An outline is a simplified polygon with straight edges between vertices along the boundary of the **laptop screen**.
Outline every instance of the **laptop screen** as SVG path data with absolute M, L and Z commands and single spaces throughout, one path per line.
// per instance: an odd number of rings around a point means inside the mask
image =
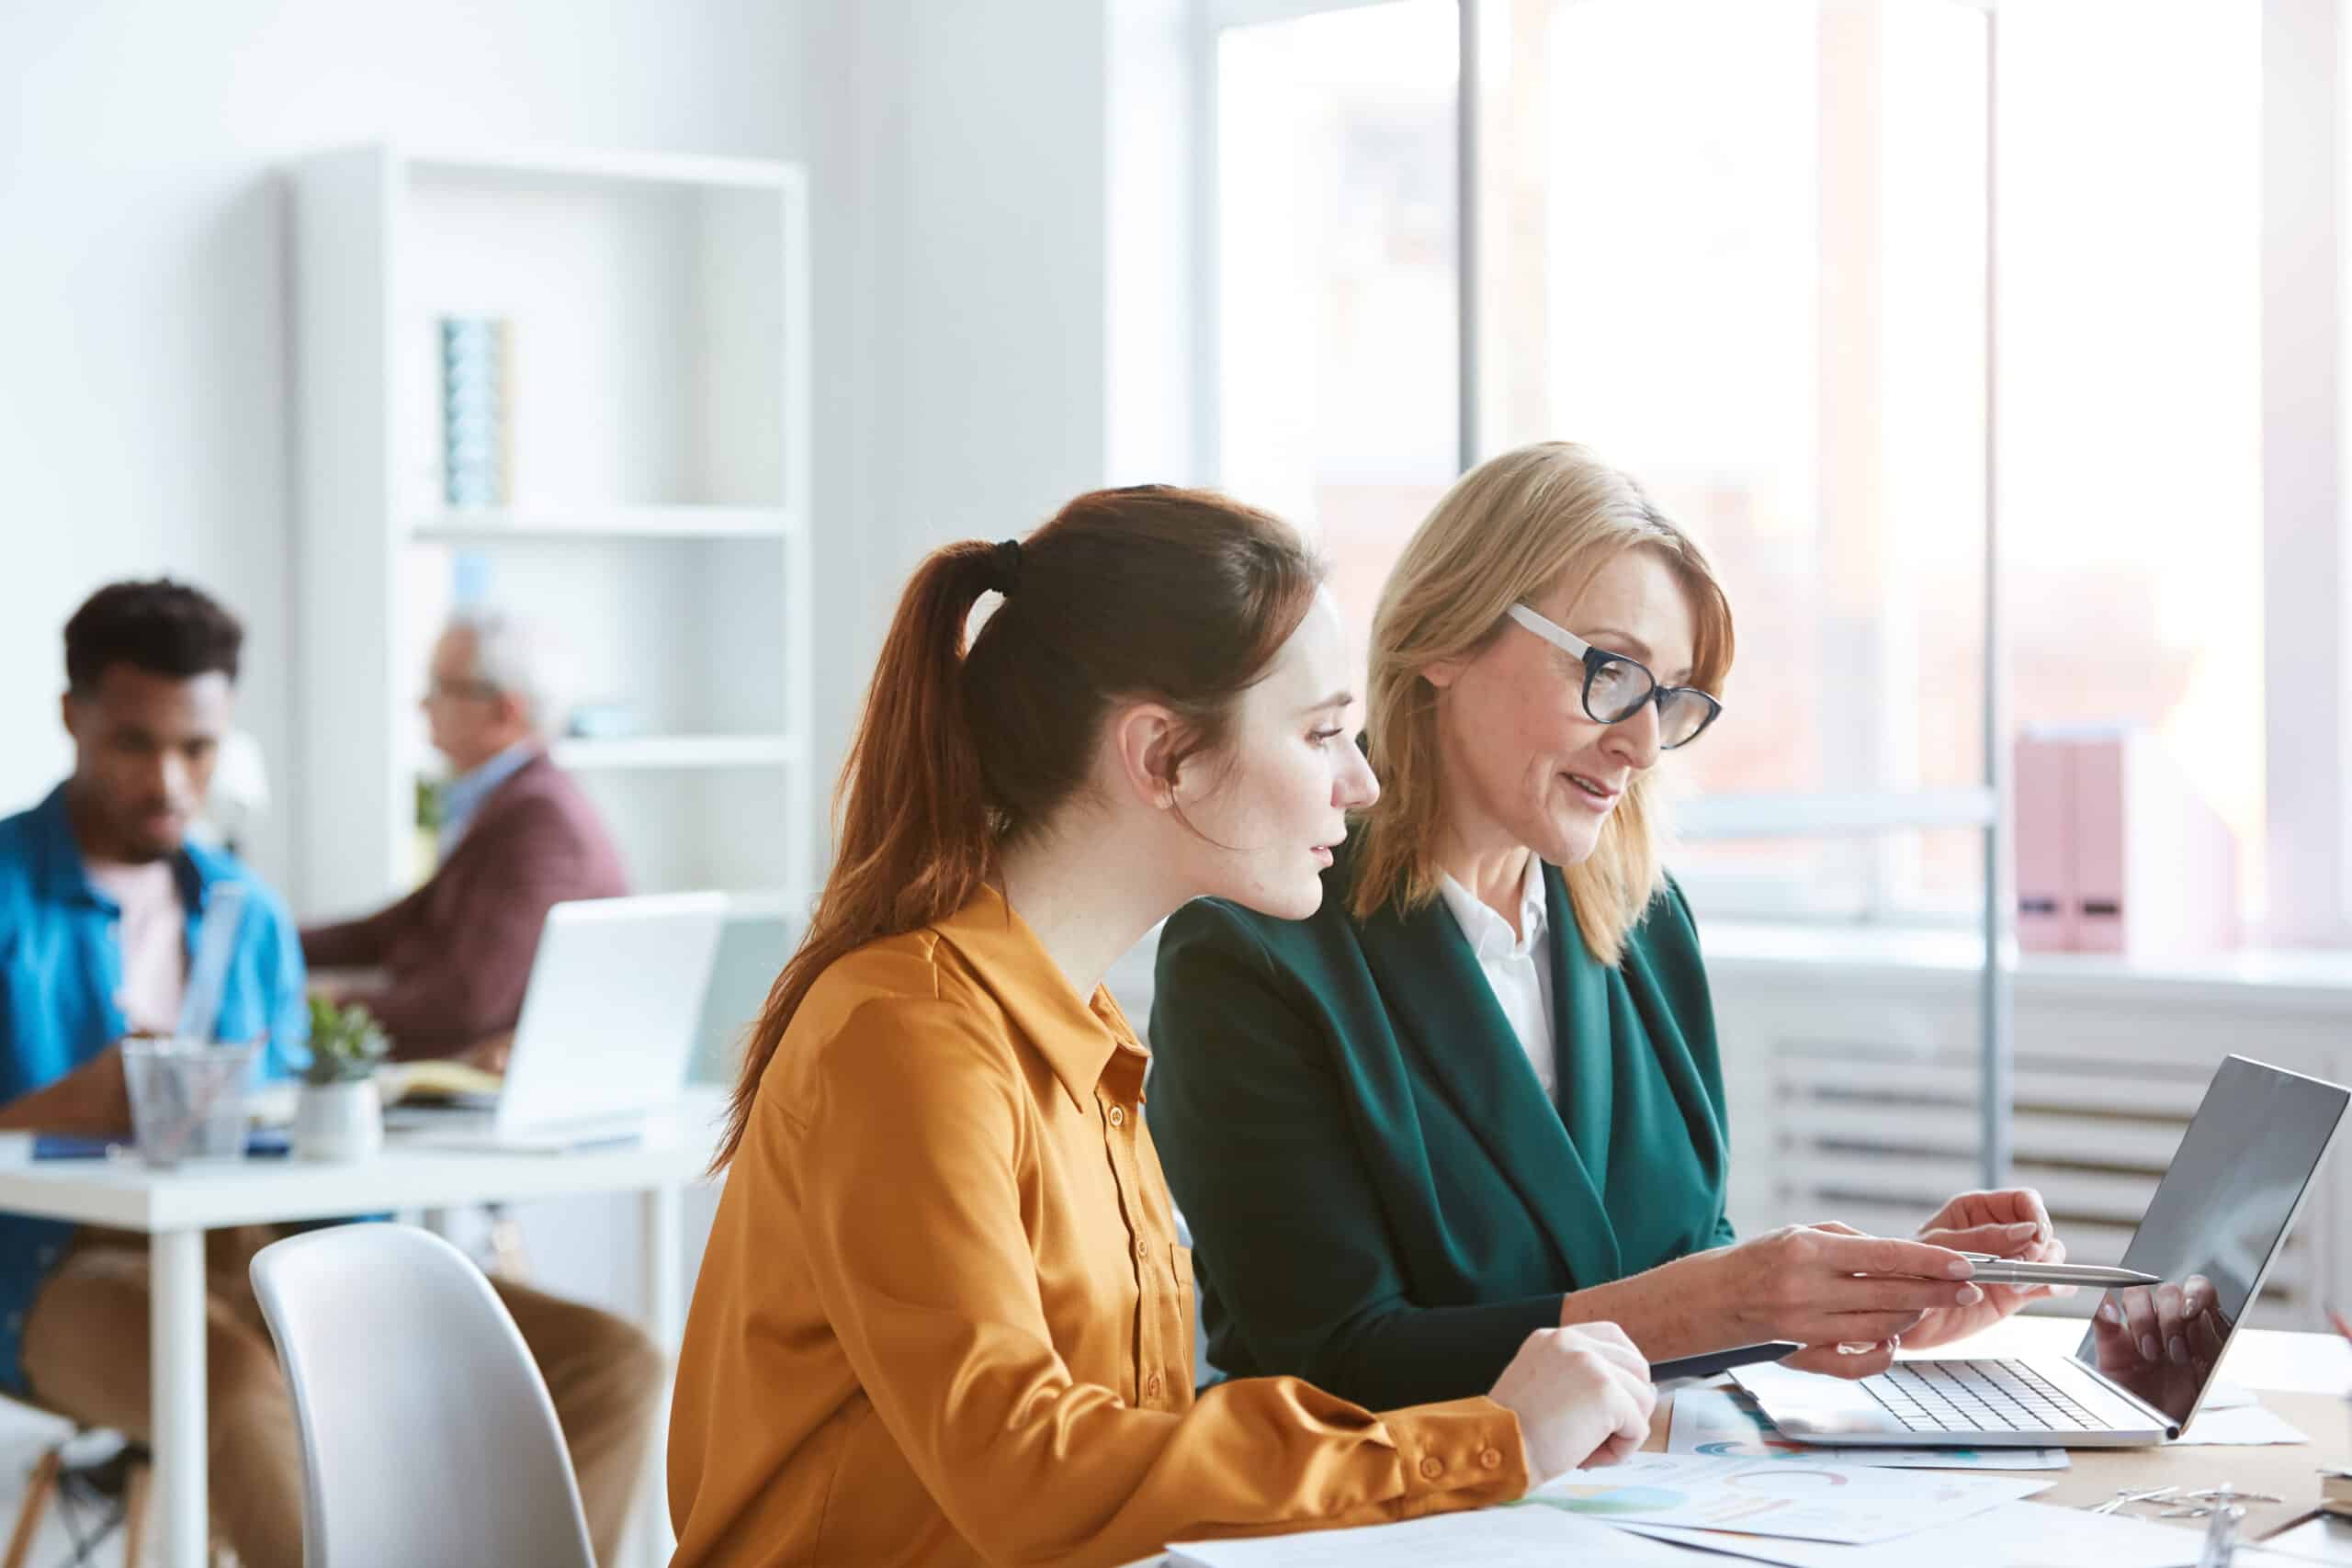
M 2160 1285 L 2109 1289 L 2075 1356 L 2178 1424 L 2185 1424 L 2203 1395 L 2235 1327 L 2251 1303 L 2351 1097 L 2343 1088 L 2230 1055 L 2224 1060 L 2202 1100 L 2121 1261 L 2124 1268 L 2160 1278 Z

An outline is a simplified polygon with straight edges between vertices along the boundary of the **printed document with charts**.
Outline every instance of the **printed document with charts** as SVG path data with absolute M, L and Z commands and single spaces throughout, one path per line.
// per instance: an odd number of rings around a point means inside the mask
M 1889 1545 L 1845 1545 L 1732 1533 L 1631 1525 L 1627 1529 L 1651 1539 L 1785 1568 L 1883 1568 L 1892 1560 L 1904 1568 L 2187 1568 L 2198 1559 L 2201 1532 L 2132 1517 L 2102 1515 L 2032 1502 L 2009 1503 L 1971 1517 L 1961 1529 L 1921 1532 Z M 2254 1562 L 2253 1548 L 2242 1546 L 2236 1557 L 2241 1566 Z
M 1560 1477 L 1530 1493 L 1518 1506 L 1555 1510 L 1609 1524 L 1676 1526 L 1851 1544 L 1880 1542 L 1923 1530 L 1950 1527 L 1980 1512 L 2045 1491 L 2052 1483 L 2036 1478 L 1883 1469 L 1840 1463 L 1641 1452 L 1618 1464 Z
M 1591 1534 L 1594 1526 L 1677 1525 L 1846 1543 L 1871 1543 L 1952 1524 L 2047 1488 L 2049 1482 L 2026 1478 L 1964 1475 L 1644 1452 L 1613 1466 L 1566 1475 L 1502 1507 L 1384 1526 L 1236 1542 L 1177 1543 L 1171 1561 L 1204 1568 L 1332 1568 L 1346 1564 L 1462 1561 L 1495 1565 L 1558 1561 L 1565 1546 L 1602 1563 L 1655 1560 L 1623 1555 L 1624 1542 Z
M 1429 1517 L 1396 1524 L 1306 1532 L 1255 1539 L 1173 1544 L 1166 1560 L 1172 1568 L 1428 1568 L 1440 1563 L 1476 1563 L 1481 1568 L 1559 1568 L 1566 1562 L 1580 1568 L 1690 1568 L 1690 1552 L 1547 1510 L 1506 1506 Z
M 1512 1506 L 1427 1517 L 1407 1523 L 1251 1540 L 1178 1545 L 1167 1560 L 1171 1568 L 1426 1568 L 1443 1563 L 1476 1563 L 1482 1568 L 1690 1568 L 1741 1559 L 1789 1568 L 1883 1568 L 1897 1551 L 1902 1568 L 2186 1568 L 2197 1553 L 2199 1536 L 2178 1528 L 2028 1502 L 2011 1502 L 1973 1516 L 1959 1529 L 1924 1531 L 1890 1545 L 1838 1544 L 1717 1531 L 1632 1525 L 1616 1531 L 1551 1510 Z M 2239 1562 L 2287 1562 L 2245 1548 Z

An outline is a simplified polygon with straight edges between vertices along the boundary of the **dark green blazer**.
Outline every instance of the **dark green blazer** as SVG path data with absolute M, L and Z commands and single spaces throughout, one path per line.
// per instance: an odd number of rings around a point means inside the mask
M 1327 874 L 1324 906 L 1306 921 L 1281 921 L 1216 899 L 1192 902 L 1169 920 L 1158 953 L 1148 1122 L 1195 1244 L 1194 1268 L 1213 1362 L 1229 1376 L 1293 1374 L 1377 1411 L 1486 1393 L 1532 1330 L 1557 1324 L 1563 1292 L 1606 1282 L 1732 1239 L 1724 1216 L 1725 1130 L 1723 1087 L 1707 984 L 1688 906 L 1671 885 L 1631 936 L 1621 965 L 1604 968 L 1580 942 L 1558 869 L 1544 865 L 1559 1102 L 1548 1100 L 1453 916 L 1440 900 L 1408 917 L 1390 908 L 1360 923 L 1346 909 L 1350 866 L 1344 858 Z

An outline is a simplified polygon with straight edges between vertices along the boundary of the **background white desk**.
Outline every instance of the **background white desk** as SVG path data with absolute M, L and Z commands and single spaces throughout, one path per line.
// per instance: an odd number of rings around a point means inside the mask
M 585 1194 L 641 1193 L 648 1333 L 673 1355 L 682 1331 L 684 1296 L 679 1230 L 681 1194 L 702 1178 L 715 1144 L 716 1096 L 691 1100 L 640 1142 L 548 1156 L 436 1150 L 391 1142 L 379 1158 L 345 1165 L 271 1159 L 155 1172 L 130 1159 L 55 1161 L 0 1168 L 0 1211 L 142 1232 L 150 1237 L 153 1286 L 150 1330 L 154 1378 L 152 1418 L 158 1532 L 168 1568 L 204 1568 L 208 1548 L 203 1235 L 209 1229 Z M 635 1554 L 642 1564 L 665 1562 L 672 1545 L 662 1483 L 666 1399 L 635 1516 Z

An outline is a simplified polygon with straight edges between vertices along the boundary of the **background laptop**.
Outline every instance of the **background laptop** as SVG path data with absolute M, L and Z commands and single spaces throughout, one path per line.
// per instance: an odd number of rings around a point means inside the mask
M 687 1079 L 690 1085 L 734 1088 L 745 1043 L 782 968 L 792 956 L 806 929 L 807 920 L 797 915 L 738 908 L 730 912 L 720 937 L 696 1027 Z
M 1786 1436 L 1802 1440 L 1858 1446 L 2116 1447 L 2157 1443 L 2179 1436 L 2213 1383 L 2229 1339 L 2259 1291 L 2352 1099 L 2352 1090 L 2232 1055 L 2224 1059 L 2185 1134 L 2121 1262 L 2176 1285 L 2193 1273 L 2210 1281 L 2217 1293 L 2219 1348 L 2181 1366 L 2122 1354 L 2102 1368 L 2096 1324 L 2072 1356 L 1908 1360 L 1876 1377 L 1853 1382 L 1773 1366 L 1743 1369 L 1734 1374 Z
M 715 892 L 558 903 L 547 916 L 494 1111 L 440 1112 L 398 1122 L 418 1130 L 407 1140 L 442 1146 L 489 1147 L 548 1152 L 639 1134 L 650 1116 L 674 1103 L 684 1086 L 725 917 L 727 898 Z

